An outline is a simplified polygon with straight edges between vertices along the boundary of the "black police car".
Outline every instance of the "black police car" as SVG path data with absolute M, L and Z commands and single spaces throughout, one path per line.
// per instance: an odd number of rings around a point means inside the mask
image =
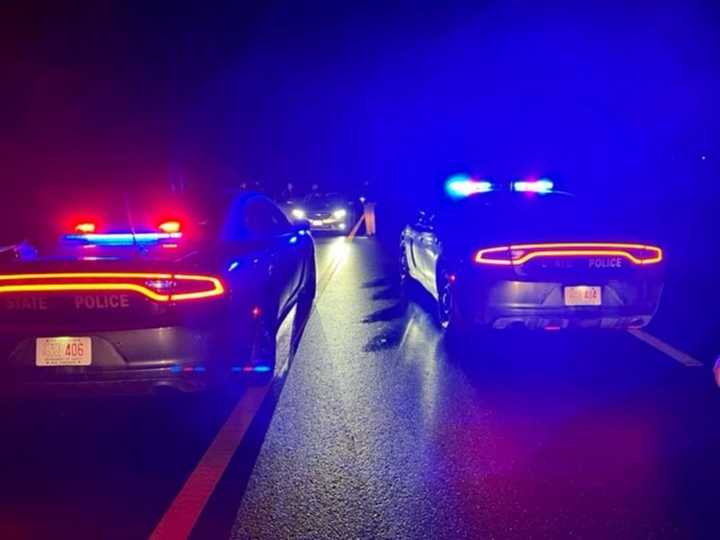
M 12 395 L 52 394 L 190 392 L 241 379 L 266 382 L 274 374 L 276 333 L 280 323 L 295 305 L 308 312 L 315 295 L 315 265 L 313 240 L 304 227 L 291 224 L 280 209 L 265 196 L 251 193 L 220 196 L 207 204 L 179 207 L 142 200 L 118 200 L 109 205 L 84 206 L 68 197 L 72 217 L 61 220 L 61 231 L 33 236 L 32 231 L 16 236 L 16 242 L 0 247 L 0 356 L 3 365 L 0 392 Z
M 416 280 L 438 301 L 440 325 L 461 334 L 475 327 L 509 328 L 518 326 L 534 329 L 557 330 L 572 328 L 639 328 L 648 324 L 657 310 L 663 287 L 663 251 L 644 236 L 631 233 L 628 227 L 619 227 L 617 232 L 607 221 L 594 221 L 571 194 L 554 191 L 552 182 L 546 179 L 516 182 L 504 189 L 487 182 L 461 177 L 448 181 L 447 190 L 451 196 L 419 212 L 415 222 L 406 226 L 402 233 L 400 249 L 400 267 L 403 284 Z

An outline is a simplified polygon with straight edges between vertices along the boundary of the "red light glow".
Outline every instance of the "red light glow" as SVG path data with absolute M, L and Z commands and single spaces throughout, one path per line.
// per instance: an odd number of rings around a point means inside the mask
M 540 257 L 590 257 L 605 256 L 622 257 L 637 265 L 657 264 L 663 260 L 663 252 L 661 248 L 648 245 L 617 243 L 548 243 L 546 244 L 525 244 L 488 248 L 480 250 L 476 253 L 474 260 L 479 264 L 510 266 L 522 265 L 530 260 Z
M 96 230 L 96 224 L 92 222 L 82 222 L 75 225 L 74 231 L 79 234 L 93 234 Z
M 99 292 L 120 291 L 135 292 L 157 302 L 173 302 L 222 296 L 225 291 L 223 284 L 218 278 L 210 276 L 178 274 L 104 272 L 106 273 L 55 273 L 33 274 L 10 274 L 0 275 L 0 294 L 55 292 L 95 291 Z M 173 292 L 168 294 L 152 284 L 157 281 L 171 282 Z
M 170 221 L 165 221 L 161 223 L 158 227 L 162 232 L 171 234 L 180 232 L 181 228 L 181 223 L 176 220 L 168 220 Z

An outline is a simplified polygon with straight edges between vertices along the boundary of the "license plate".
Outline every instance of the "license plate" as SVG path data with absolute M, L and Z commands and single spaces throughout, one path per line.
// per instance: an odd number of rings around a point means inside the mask
M 597 306 L 602 305 L 602 297 L 601 295 L 602 287 L 596 286 L 573 286 L 564 288 L 564 297 L 565 305 L 570 306 Z
M 90 366 L 92 362 L 92 341 L 90 337 L 54 337 L 50 338 L 36 338 L 36 366 L 44 367 L 61 366 Z
M 310 220 L 311 225 L 315 226 L 319 226 L 323 225 L 323 221 L 321 220 Z

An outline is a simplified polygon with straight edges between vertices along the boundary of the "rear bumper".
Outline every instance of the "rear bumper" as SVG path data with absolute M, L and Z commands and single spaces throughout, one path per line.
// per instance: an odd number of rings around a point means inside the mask
M 550 282 L 530 282 L 511 280 L 502 280 L 486 285 L 473 280 L 457 294 L 463 315 L 475 324 L 491 326 L 500 329 L 521 326 L 532 329 L 609 328 L 641 328 L 650 322 L 658 308 L 662 291 L 662 283 L 648 280 L 636 281 L 611 281 L 601 284 L 602 306 L 565 306 L 564 288 L 567 284 Z
M 229 349 L 217 331 L 191 329 L 183 327 L 166 327 L 135 330 L 80 334 L 92 338 L 92 365 L 85 367 L 68 366 L 54 367 L 36 367 L 35 350 L 35 338 L 44 336 L 0 335 L 0 358 L 2 362 L 0 385 L 0 395 L 20 397 L 44 397 L 114 395 L 138 395 L 177 392 L 185 393 L 202 391 L 216 384 L 237 378 L 239 371 L 233 369 L 232 361 L 249 361 L 249 340 L 241 340 Z

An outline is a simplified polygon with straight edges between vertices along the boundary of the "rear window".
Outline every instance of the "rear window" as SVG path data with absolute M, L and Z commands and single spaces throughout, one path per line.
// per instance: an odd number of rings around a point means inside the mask
M 603 206 L 596 204 L 591 205 L 579 198 L 566 193 L 538 194 L 504 192 L 487 194 L 450 203 L 444 210 L 444 221 L 454 230 L 460 230 L 497 234 L 511 241 L 525 240 L 536 241 L 552 238 L 561 239 L 583 238 L 600 240 L 619 239 L 630 241 L 654 241 L 645 235 L 653 229 L 654 216 L 643 212 L 641 208 L 629 212 L 611 204 Z
M 125 191 L 117 189 L 99 190 L 81 189 L 68 189 L 57 186 L 4 198 L 0 204 L 0 247 L 26 242 L 38 248 L 42 254 L 51 254 L 56 251 L 63 236 L 75 233 L 79 223 L 90 223 L 94 225 L 95 233 L 160 232 L 160 224 L 176 220 L 180 225 L 185 246 L 210 237 L 219 229 L 220 221 L 225 214 L 230 197 L 215 193 L 202 196 L 180 195 L 152 189 Z

